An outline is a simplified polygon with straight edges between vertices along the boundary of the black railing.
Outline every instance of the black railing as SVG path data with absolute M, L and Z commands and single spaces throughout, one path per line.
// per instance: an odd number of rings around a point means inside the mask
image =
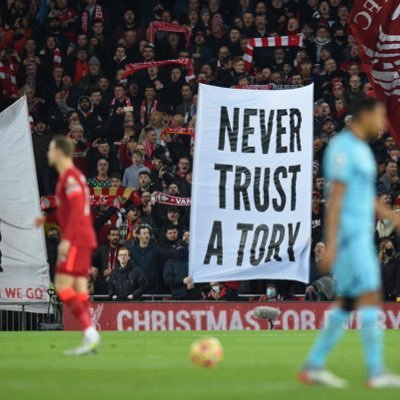
M 34 305 L 31 303 L 11 302 L 7 302 L 7 305 L 4 305 L 7 309 L 0 308 L 0 331 L 26 331 L 49 330 L 62 330 L 62 304 L 54 299 L 51 303 L 47 302 L 35 302 Z M 40 311 L 36 310 L 40 306 Z
M 170 294 L 146 294 L 142 296 L 143 301 L 151 301 L 170 300 L 173 298 Z M 262 296 L 264 295 L 260 294 L 239 294 L 238 296 L 239 300 L 246 301 L 257 300 Z M 92 301 L 106 301 L 110 300 L 110 296 L 106 295 L 94 295 L 92 296 L 91 297 Z M 304 298 L 304 295 L 292 295 L 290 296 L 292 300 L 300 299 Z

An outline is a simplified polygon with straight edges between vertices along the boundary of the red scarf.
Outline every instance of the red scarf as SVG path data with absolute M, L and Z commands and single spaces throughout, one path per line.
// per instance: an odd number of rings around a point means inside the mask
M 158 101 L 156 100 L 155 99 L 151 105 L 150 109 L 147 108 L 147 100 L 143 100 L 141 104 L 140 115 L 140 121 L 143 126 L 146 126 L 147 123 L 151 114 L 152 113 L 157 110 Z
M 8 64 L 4 64 L 0 61 L 0 80 L 2 83 L 2 93 L 3 97 L 7 98 L 13 98 L 17 97 L 18 93 L 18 89 L 16 81 L 16 68 L 11 60 Z
M 88 111 L 88 112 L 81 111 L 81 113 L 85 118 L 89 118 L 93 113 L 92 111 Z
M 347 114 L 348 114 L 348 110 L 345 108 L 341 111 L 339 111 L 335 110 L 333 114 L 334 114 L 335 118 L 336 119 L 340 119 L 338 120 L 344 119 Z
M 26 77 L 26 84 L 32 87 L 35 87 L 36 81 L 37 70 L 37 66 L 35 62 L 29 60 L 28 64 L 27 64 L 25 69 L 26 73 L 25 75 Z
M 162 129 L 161 138 L 164 138 L 165 135 L 187 135 L 194 136 L 195 132 L 196 131 L 192 128 L 172 128 L 166 127 Z
M 30 113 L 28 118 L 29 122 L 31 131 L 31 133 L 33 133 L 35 128 L 35 122 L 31 114 Z
M 116 269 L 115 268 L 117 257 L 118 250 L 119 249 L 115 248 L 114 249 L 110 247 L 108 259 L 108 263 L 107 267 L 111 269 L 112 270 Z
M 253 52 L 255 47 L 281 47 L 285 46 L 292 47 L 303 47 L 303 35 L 293 35 L 291 36 L 266 37 L 260 38 L 250 38 L 246 48 L 243 57 L 245 64 L 246 70 L 249 71 L 251 70 L 251 66 L 253 59 Z
M 177 64 L 181 65 L 187 69 L 186 81 L 189 81 L 195 78 L 193 64 L 191 59 L 173 59 L 171 60 L 167 60 L 147 62 L 131 64 L 127 64 L 125 67 L 125 72 L 123 73 L 122 78 L 126 78 L 131 75 L 141 70 L 149 68 L 155 66 L 159 67 L 160 66 L 164 66 L 173 64 Z
M 162 204 L 166 205 L 175 206 L 187 207 L 191 205 L 191 198 L 189 197 L 180 197 L 174 196 L 156 191 L 152 193 L 151 200 L 153 205 L 156 204 Z
M 61 54 L 61 50 L 60 52 L 59 48 L 55 48 L 53 55 L 53 68 L 61 66 L 62 61 Z
M 90 192 L 90 204 L 93 206 L 102 206 L 106 205 L 112 207 L 119 208 L 121 204 L 122 199 L 125 198 L 129 199 L 136 205 L 140 205 L 141 200 L 138 196 L 137 191 L 132 188 L 111 188 L 96 187 L 92 188 L 89 188 Z M 41 196 L 41 209 L 44 210 L 57 207 L 56 200 L 55 196 Z
M 53 52 L 53 63 L 52 68 L 60 67 L 62 62 L 61 51 L 58 49 L 60 48 L 55 48 Z M 45 54 L 49 51 L 44 49 L 42 50 L 41 50 L 40 54 L 44 55 Z
M 88 34 L 89 30 L 89 24 L 90 14 L 89 9 L 87 6 L 86 8 L 82 15 L 82 32 L 86 34 Z M 90 22 L 97 20 L 99 20 L 104 21 L 104 17 L 102 7 L 99 5 L 95 5 L 94 17 Z
M 76 64 L 75 65 L 74 84 L 79 84 L 82 78 L 87 76 L 89 72 L 88 63 L 88 61 L 83 61 L 77 60 Z
M 185 26 L 173 23 L 160 22 L 154 21 L 156 22 L 152 22 L 149 26 L 149 41 L 150 45 L 154 45 L 155 39 L 155 35 L 158 30 L 161 31 L 173 32 L 178 33 L 183 33 L 185 34 L 186 46 L 187 48 L 190 44 L 190 34 L 191 36 L 190 29 L 186 26 Z
M 273 85 L 271 84 L 268 84 L 264 85 L 235 85 L 231 88 L 238 89 L 245 89 L 262 90 L 269 90 L 273 89 Z
M 56 18 L 61 22 L 68 22 L 75 19 L 77 15 L 76 11 L 74 9 L 67 7 L 66 7 L 62 9 L 57 9 L 57 16 Z
M 106 205 L 110 207 L 119 208 L 122 206 L 121 201 L 123 198 L 127 198 L 135 204 L 139 206 L 141 202 L 140 198 L 138 195 L 137 191 L 131 188 L 104 188 L 99 187 L 95 188 L 90 188 L 90 204 L 93 206 L 99 206 Z M 152 204 L 162 204 L 174 206 L 190 206 L 191 202 L 191 197 L 178 197 L 158 192 L 152 192 Z M 55 196 L 42 196 L 40 200 L 41 202 L 41 209 L 46 210 L 57 207 Z
M 133 236 L 133 234 L 137 227 L 141 225 L 142 223 L 142 222 L 139 218 L 135 223 L 134 225 L 131 221 L 127 220 L 128 226 L 128 233 L 126 239 L 126 241 L 129 241 Z
M 143 144 L 144 147 L 147 155 L 151 160 L 152 156 L 152 155 L 156 147 L 156 144 L 151 144 L 145 139 L 142 144 Z
M 131 101 L 129 97 L 125 96 L 124 101 L 124 105 L 127 106 L 132 106 Z M 117 101 L 116 97 L 114 97 L 111 102 L 110 105 L 112 107 L 114 107 Z

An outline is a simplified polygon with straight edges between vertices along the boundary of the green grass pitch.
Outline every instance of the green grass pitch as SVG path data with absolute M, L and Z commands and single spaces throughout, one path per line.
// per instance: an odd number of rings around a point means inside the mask
M 400 391 L 390 390 L 371 391 L 364 387 L 364 371 L 360 340 L 356 331 L 348 332 L 329 360 L 329 366 L 333 372 L 351 381 L 350 388 L 343 391 L 314 387 L 304 387 L 294 379 L 305 356 L 317 333 L 313 331 L 246 331 L 242 332 L 212 332 L 224 345 L 225 359 L 219 367 L 212 369 L 200 369 L 192 366 L 187 355 L 191 342 L 202 336 L 210 336 L 210 332 L 106 332 L 102 334 L 103 344 L 97 355 L 77 358 L 68 358 L 62 355 L 62 351 L 79 343 L 81 334 L 74 332 L 60 332 L 0 333 L 0 399 L 9 400 L 30 399 L 51 400 L 95 400 L 156 399 L 164 400 L 229 399 L 318 400 L 323 399 L 376 400 L 397 399 Z M 387 331 L 385 335 L 387 363 L 391 370 L 400 372 L 400 331 Z

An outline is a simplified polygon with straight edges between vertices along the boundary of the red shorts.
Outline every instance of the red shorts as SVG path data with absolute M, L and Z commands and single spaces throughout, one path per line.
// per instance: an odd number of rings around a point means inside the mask
M 56 269 L 56 273 L 65 274 L 82 277 L 88 277 L 92 261 L 92 254 L 93 250 L 89 248 L 82 248 L 74 246 L 71 246 L 70 250 L 67 257 L 65 261 L 57 261 Z

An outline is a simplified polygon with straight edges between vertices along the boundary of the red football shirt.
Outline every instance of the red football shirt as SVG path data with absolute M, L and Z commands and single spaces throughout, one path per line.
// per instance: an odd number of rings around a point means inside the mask
M 79 169 L 72 167 L 64 172 L 59 178 L 56 189 L 57 209 L 57 217 L 61 230 L 62 238 L 71 242 L 71 246 L 82 248 L 94 248 L 97 246 L 95 232 L 92 224 L 90 200 L 90 192 L 87 184 L 86 179 Z

